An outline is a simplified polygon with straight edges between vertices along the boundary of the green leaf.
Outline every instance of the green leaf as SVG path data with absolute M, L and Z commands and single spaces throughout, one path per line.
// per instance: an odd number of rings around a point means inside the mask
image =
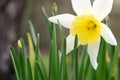
M 90 67 L 89 65 L 89 71 L 88 72 L 87 79 L 85 80 L 97 80 L 96 72 L 91 65 Z
M 29 19 L 28 24 L 29 22 L 29 27 L 30 33 L 32 37 L 34 44 L 35 46 L 36 44 L 36 40 L 37 42 L 36 38 L 37 40 L 34 28 L 32 23 Z
M 36 61 L 35 62 L 35 67 L 37 62 L 38 65 L 39 63 L 39 67 L 41 71 L 41 73 L 43 76 L 42 80 L 48 80 L 45 68 L 40 54 L 39 45 L 40 39 L 39 41 L 40 37 L 39 39 L 39 33 L 37 36 L 37 42 L 36 40 L 37 44 L 35 47 L 35 54 L 36 52 L 35 57 Z M 35 72 L 34 76 L 36 74 Z M 37 67 L 36 68 L 38 71 Z M 36 72 L 37 72 L 37 71 L 36 70 Z M 38 74 L 37 73 L 37 75 L 38 75 Z M 36 80 L 36 79 L 35 78 L 35 80 Z
M 45 80 L 40 76 L 42 76 L 41 72 L 41 68 L 39 71 L 38 67 L 40 67 L 36 64 L 39 62 L 35 61 L 34 72 L 34 80 Z
M 36 38 L 37 42 L 36 40 L 35 51 L 35 60 L 39 61 L 37 60 L 41 59 L 40 56 L 41 58 L 39 46 L 40 42 L 40 36 L 41 35 L 37 34 L 37 40 Z
M 66 59 L 66 40 L 65 38 L 62 42 L 62 53 L 60 54 L 61 60 L 60 70 L 61 76 L 61 80 L 68 80 L 67 68 Z
M 53 55 L 53 52 L 52 54 L 53 50 L 52 45 L 53 42 L 51 42 L 50 50 L 49 57 L 49 80 L 52 80 L 53 79 L 53 75 L 52 68 L 53 70 L 52 65 L 54 65 L 53 62 L 53 57 L 52 59 Z
M 86 80 L 89 68 L 90 68 L 90 60 L 88 54 L 85 56 L 84 62 L 84 66 L 82 76 L 83 74 L 82 78 L 83 76 L 83 80 Z M 95 76 L 94 75 L 94 77 L 95 77 Z
M 120 71 L 120 52 L 118 55 L 118 62 L 117 66 L 118 70 L 118 80 L 120 79 L 120 75 L 119 77 Z
M 30 60 L 31 59 L 27 58 L 27 75 L 28 73 L 27 77 L 28 79 L 26 80 L 34 80 L 33 75 L 32 69 L 31 65 Z
M 61 75 L 60 79 L 63 80 L 68 80 L 67 66 L 66 59 L 66 41 L 65 37 L 62 26 L 60 24 L 58 20 L 59 32 L 60 36 L 61 50 L 60 52 L 59 50 L 59 61 L 60 65 L 59 63 L 60 67 L 60 77 Z M 55 4 L 55 6 L 56 6 L 56 5 Z
M 108 72 L 109 76 L 109 80 L 113 80 L 113 76 L 111 76 L 113 73 L 114 68 L 115 66 L 114 67 L 115 63 L 115 59 L 113 58 L 116 58 L 115 53 L 115 46 L 109 45 L 108 43 L 107 47 L 110 60 L 110 62 L 108 64 L 109 68 L 108 66 L 109 72 L 108 70 L 109 74 Z
M 61 47 L 63 43 L 64 45 L 64 40 L 65 36 L 62 26 L 61 26 L 59 21 L 58 22 L 59 30 L 60 38 Z
M 39 63 L 39 62 L 36 61 L 35 64 L 36 68 L 36 72 L 39 74 L 36 75 L 40 76 L 41 79 L 39 80 L 47 80 L 47 76 L 46 78 L 45 76 L 42 71 L 43 71 Z M 36 78 L 35 80 L 37 80 Z
M 47 78 L 46 72 L 44 66 L 43 62 L 41 58 L 39 47 L 40 41 L 40 37 L 38 33 L 37 35 L 37 39 L 36 37 L 35 30 L 34 29 L 31 21 L 29 21 L 29 26 L 31 35 L 35 46 L 35 59 L 40 63 L 40 67 L 42 71 L 40 72 L 45 75 L 44 76 L 45 79 L 44 80 L 48 79 Z
M 108 44 L 107 43 L 107 48 L 110 58 L 111 61 L 113 61 L 115 52 L 115 46 Z
M 57 45 L 57 41 L 56 32 L 56 28 L 55 24 L 51 23 L 51 27 L 50 31 L 51 29 L 50 33 L 52 34 L 51 38 L 51 42 L 50 55 L 49 60 L 50 58 L 49 67 L 49 79 L 52 80 L 60 80 L 60 76 L 59 67 L 59 58 Z M 56 14 L 56 13 L 53 9 L 52 12 L 53 16 L 57 15 Z M 53 6 L 54 6 L 54 5 L 53 4 Z
M 104 80 L 105 79 L 105 75 L 106 63 L 106 43 L 102 37 L 101 39 L 99 51 L 98 58 L 98 62 L 99 64 L 97 70 L 97 80 Z
M 26 78 L 27 73 L 25 72 L 27 72 L 26 69 L 27 63 L 26 65 L 27 61 L 27 56 L 26 55 L 24 42 L 22 38 L 19 40 L 18 39 L 18 43 L 21 44 L 21 46 L 18 46 L 19 60 L 20 60 L 21 68 L 20 66 L 21 70 L 22 74 L 21 72 L 22 78 L 24 80 L 26 80 L 27 76 Z M 21 43 L 19 43 L 19 42 L 20 42 Z
M 113 76 L 112 76 L 114 72 L 115 74 L 115 71 L 113 71 L 115 66 L 114 67 L 115 63 L 116 59 L 115 61 L 116 58 L 115 53 L 115 46 L 108 44 L 107 45 L 108 56 L 110 59 L 110 63 L 109 61 L 108 65 L 107 69 L 109 70 L 105 71 L 109 74 L 106 76 L 110 77 L 107 79 L 112 80 L 114 80 Z M 108 28 L 112 28 L 109 17 L 106 21 L 106 24 L 110 27 Z
M 85 57 L 87 53 L 87 46 L 83 46 L 82 48 L 82 52 L 80 57 L 79 68 L 79 75 L 78 73 L 79 77 L 79 80 L 83 80 L 83 75 L 84 77 L 83 73 L 84 67 L 84 63 Z
M 51 42 L 50 55 L 49 60 L 50 58 L 49 62 L 50 60 L 49 65 L 49 79 L 52 80 L 59 80 L 60 79 L 59 76 L 60 78 L 59 73 L 59 65 L 58 56 L 57 47 L 55 41 L 53 41 Z
M 42 76 L 38 73 L 40 73 L 38 70 L 36 66 L 36 62 L 34 68 L 34 80 L 44 80 L 40 77 Z
M 27 33 L 28 40 L 29 46 L 29 54 L 30 62 L 32 70 L 33 75 L 35 74 L 33 73 L 34 71 L 34 66 L 35 54 L 33 45 L 31 37 L 29 33 Z
M 10 52 L 13 63 L 15 71 L 17 78 L 17 80 L 22 80 L 21 77 L 20 64 L 17 56 L 16 55 L 14 48 L 12 46 L 8 47 L 10 48 Z
M 44 7 L 42 7 L 42 11 L 45 18 L 45 20 L 47 24 L 49 33 L 50 39 L 52 39 L 52 27 L 53 29 L 52 25 L 48 20 L 48 16 Z
M 72 53 L 72 62 L 73 72 L 72 70 L 73 76 L 73 80 L 78 80 L 78 38 L 76 34 L 74 44 L 74 49 Z

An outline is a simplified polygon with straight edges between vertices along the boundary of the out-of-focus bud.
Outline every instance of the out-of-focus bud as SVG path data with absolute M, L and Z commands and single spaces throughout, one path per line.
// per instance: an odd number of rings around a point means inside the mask
M 20 40 L 18 40 L 18 47 L 22 48 L 22 45 Z
M 57 13 L 57 4 L 55 3 L 53 3 L 52 7 L 52 11 L 55 13 Z

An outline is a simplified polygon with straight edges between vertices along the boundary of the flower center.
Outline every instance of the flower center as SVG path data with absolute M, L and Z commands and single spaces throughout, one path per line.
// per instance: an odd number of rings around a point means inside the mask
M 72 26 L 70 30 L 70 34 L 74 36 L 77 34 L 78 38 L 78 40 L 79 40 L 81 44 L 86 45 L 84 44 L 94 43 L 98 40 L 100 36 L 100 32 L 101 28 L 100 26 L 101 26 L 99 21 L 92 15 L 83 15 L 81 16 L 76 16 L 72 23 Z

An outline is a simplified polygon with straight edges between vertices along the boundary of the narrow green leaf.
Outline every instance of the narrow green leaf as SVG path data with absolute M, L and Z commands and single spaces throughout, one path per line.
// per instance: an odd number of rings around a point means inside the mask
M 59 67 L 59 58 L 57 44 L 57 39 L 56 34 L 57 36 L 56 32 L 56 28 L 55 24 L 51 23 L 51 29 L 52 27 L 51 32 L 52 36 L 51 37 L 51 44 L 52 42 L 51 46 L 52 44 L 50 51 L 50 64 L 49 62 L 50 66 L 50 70 L 51 69 L 49 73 L 49 77 L 51 77 L 48 79 L 53 80 L 60 80 L 60 76 Z M 57 11 L 53 10 L 52 11 L 53 16 L 55 16 Z M 53 7 L 52 9 L 54 9 Z M 54 5 L 53 6 L 54 8 Z
M 60 67 L 60 77 L 61 75 L 60 79 L 63 80 L 68 80 L 67 68 L 66 59 L 66 42 L 65 37 L 62 26 L 60 24 L 58 20 L 59 32 L 60 36 L 61 50 L 60 52 L 59 50 L 59 61 L 60 65 L 59 63 Z
M 97 70 L 97 80 L 104 80 L 105 79 L 105 75 L 106 61 L 106 43 L 102 37 L 101 39 L 100 48 L 99 49 L 98 62 L 99 64 Z
M 120 75 L 119 77 L 120 71 L 120 52 L 118 55 L 118 62 L 117 66 L 118 70 L 118 80 L 120 79 Z
M 115 51 L 115 46 L 108 44 L 107 43 L 107 49 L 111 60 L 112 62 L 114 57 Z M 108 27 L 111 28 L 112 28 L 109 17 L 107 17 L 106 21 L 106 25 L 110 26 Z
M 114 70 L 115 60 L 116 56 L 115 55 L 115 46 L 108 44 L 107 43 L 107 48 L 109 59 L 110 57 L 110 62 L 108 63 L 108 67 L 107 68 L 109 69 L 108 73 L 109 71 L 108 75 L 109 74 L 108 78 L 109 76 L 109 80 L 114 80 L 113 76 L 110 75 L 112 75 L 114 71 L 112 70 Z M 112 28 L 109 17 L 108 18 L 106 21 L 106 24 L 110 27 L 108 28 Z
M 19 58 L 22 70 L 21 68 L 21 70 L 22 74 L 21 72 L 22 78 L 24 80 L 26 80 L 26 74 L 27 76 L 26 69 L 27 64 L 26 66 L 27 60 L 27 56 L 26 55 L 24 42 L 22 38 L 19 40 L 18 41 L 18 48 Z M 20 45 L 22 46 L 19 46 Z
M 38 67 L 39 65 L 39 69 L 41 69 L 41 73 L 43 77 L 43 79 L 41 80 L 48 80 L 48 79 L 45 68 L 42 61 L 40 61 Z
M 45 18 L 45 20 L 47 24 L 49 33 L 50 39 L 52 39 L 52 27 L 53 29 L 52 25 L 48 20 L 48 16 L 44 7 L 42 7 L 42 11 Z
M 28 24 L 29 22 L 29 28 L 32 39 L 33 39 L 34 45 L 36 45 L 36 40 L 37 42 L 36 38 L 37 40 L 34 28 L 32 23 L 29 19 Z
M 79 80 L 83 80 L 83 76 L 84 64 L 85 57 L 87 53 L 87 46 L 83 46 L 82 48 L 82 52 L 80 57 L 79 68 L 79 75 L 78 73 L 79 77 L 78 75 L 79 79 Z
M 53 72 L 52 71 L 53 67 L 52 69 L 53 61 L 53 57 L 52 59 L 53 55 L 53 52 L 52 54 L 53 50 L 52 43 L 54 42 L 51 42 L 50 50 L 49 57 L 49 80 L 52 80 L 53 78 Z
M 109 64 L 108 66 L 106 61 L 106 63 L 105 74 L 105 80 L 109 80 L 109 75 L 110 77 L 109 73 L 110 69 L 109 71 Z
M 59 66 L 58 53 L 56 39 L 55 35 L 54 38 L 52 42 L 51 41 L 52 44 L 50 54 L 50 63 L 49 63 L 51 67 L 50 70 L 51 68 L 50 75 L 52 76 L 52 79 L 49 80 L 59 80 Z M 51 74 L 52 74 L 53 75 L 51 75 Z
M 55 45 L 56 45 L 53 40 L 51 43 L 50 53 L 50 57 L 49 60 L 50 58 L 49 67 L 49 80 L 59 80 L 59 68 L 58 55 Z
M 62 54 L 61 59 L 61 64 L 60 68 L 61 76 L 61 80 L 68 80 L 67 68 L 66 59 L 66 39 L 64 39 L 62 43 L 62 51 L 61 56 Z
M 33 75 L 32 69 L 31 65 L 30 60 L 31 59 L 27 58 L 27 71 L 28 77 L 27 75 L 28 80 L 34 80 Z
M 8 47 L 10 48 L 10 52 L 13 63 L 15 71 L 17 78 L 17 80 L 21 80 L 21 73 L 20 68 L 20 64 L 16 55 L 14 48 L 12 46 Z
M 85 80 L 97 80 L 96 72 L 91 65 L 90 67 L 89 65 L 89 71 L 88 72 L 87 79 Z
M 60 39 L 60 43 L 63 44 L 64 42 L 64 38 L 65 36 L 62 26 L 61 27 L 59 20 L 58 23 L 59 27 Z
M 36 40 L 37 44 L 35 47 L 35 54 L 36 52 L 35 57 L 38 64 L 39 62 L 39 66 L 41 70 L 41 74 L 43 74 L 43 78 L 44 80 L 48 80 L 45 68 L 40 54 L 39 45 L 40 41 L 39 34 L 37 36 L 37 42 Z
M 47 79 L 44 74 L 43 75 L 42 69 L 39 63 L 37 62 L 35 62 L 36 67 L 38 71 L 39 76 L 41 76 L 41 80 L 47 80 Z
M 76 34 L 74 44 L 74 49 L 72 53 L 72 62 L 73 72 L 72 70 L 73 76 L 73 80 L 78 80 L 78 38 Z
M 83 80 L 86 80 L 89 68 L 90 68 L 90 60 L 88 55 L 86 55 L 84 61 L 84 67 L 82 75 L 83 74 L 82 78 L 83 76 Z M 94 77 L 95 77 L 95 76 L 94 75 Z
M 39 46 L 40 44 L 40 36 L 41 35 L 37 34 L 37 40 L 36 38 L 37 42 L 36 40 L 35 51 L 35 58 L 37 61 L 42 58 L 39 57 L 41 57 L 40 52 Z
M 108 44 L 107 43 L 107 47 L 110 58 L 111 61 L 113 61 L 115 52 L 115 46 Z
M 37 61 L 35 61 L 34 72 L 34 80 L 45 80 L 41 78 L 43 77 L 40 76 L 43 76 L 39 73 L 41 73 L 41 69 L 40 71 L 37 66 Z
M 42 7 L 42 11 L 46 21 L 47 23 L 48 21 L 49 25 L 47 26 L 50 26 L 50 23 L 49 23 L 48 19 L 48 13 L 47 15 L 46 11 L 44 7 Z
M 29 46 L 29 54 L 30 62 L 32 70 L 33 75 L 35 74 L 33 73 L 34 71 L 34 65 L 35 55 L 34 48 L 31 37 L 29 33 L 27 33 L 28 40 Z
M 109 68 L 108 66 L 109 72 L 108 70 L 109 74 L 108 72 L 109 76 L 109 80 L 114 80 L 112 75 L 113 73 L 114 68 L 115 66 L 114 67 L 115 63 L 115 59 L 113 58 L 117 58 L 115 56 L 115 46 L 109 45 L 108 43 L 107 47 L 110 60 L 110 62 L 108 64 Z

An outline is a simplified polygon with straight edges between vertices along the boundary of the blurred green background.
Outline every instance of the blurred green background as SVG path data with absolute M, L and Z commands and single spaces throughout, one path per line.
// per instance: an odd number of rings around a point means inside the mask
M 75 14 L 72 8 L 71 1 L 69 0 L 0 0 L 0 80 L 12 80 L 10 79 L 13 72 L 13 68 L 8 63 L 10 60 L 10 56 L 8 47 L 11 43 L 12 44 L 15 46 L 16 46 L 16 43 L 19 38 L 22 37 L 26 39 L 26 32 L 28 32 L 28 20 L 31 20 L 34 26 L 36 32 L 39 33 L 40 33 L 40 48 L 43 53 L 47 53 L 49 49 L 49 37 L 48 32 L 47 25 L 45 21 L 45 19 L 43 15 L 41 7 L 42 8 L 43 6 L 50 17 L 51 15 L 51 7 L 54 1 L 58 6 L 58 14 L 67 13 Z M 118 0 L 114 0 L 114 3 L 113 8 L 110 14 L 110 20 L 112 27 L 112 31 L 116 38 L 119 46 L 119 45 L 120 39 L 120 26 L 119 28 L 120 22 L 120 1 Z M 65 29 L 64 29 L 67 35 L 68 31 Z M 119 47 L 118 46 L 118 51 L 119 49 Z

